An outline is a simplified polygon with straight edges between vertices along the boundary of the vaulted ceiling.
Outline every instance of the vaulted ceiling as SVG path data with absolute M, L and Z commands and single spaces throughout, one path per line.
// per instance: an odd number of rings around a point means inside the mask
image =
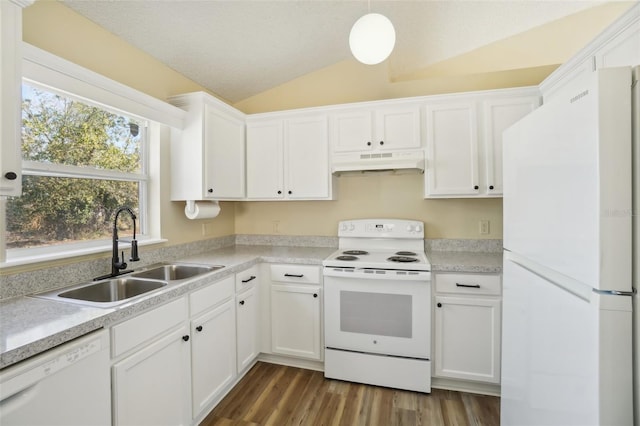
M 394 24 L 397 36 L 396 48 L 387 62 L 390 80 L 418 79 L 441 73 L 464 73 L 466 68 L 473 67 L 475 72 L 485 72 L 494 68 L 537 66 L 562 62 L 610 22 L 625 11 L 633 2 L 495 0 L 491 1 L 431 0 L 397 1 L 253 0 L 162 0 L 62 0 L 67 6 L 230 102 L 237 102 L 309 73 L 352 58 L 348 45 L 349 32 L 354 22 L 369 10 L 386 15 Z

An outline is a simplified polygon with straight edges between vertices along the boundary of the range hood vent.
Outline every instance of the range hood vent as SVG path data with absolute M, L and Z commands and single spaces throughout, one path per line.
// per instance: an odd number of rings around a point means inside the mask
M 400 152 L 362 153 L 334 154 L 332 158 L 332 173 L 337 174 L 349 172 L 411 171 L 424 172 L 425 158 L 423 151 L 401 151 Z

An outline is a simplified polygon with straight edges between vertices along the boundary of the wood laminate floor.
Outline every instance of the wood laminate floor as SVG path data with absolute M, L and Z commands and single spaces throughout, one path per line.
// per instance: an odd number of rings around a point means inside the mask
M 259 362 L 247 374 L 208 416 L 200 426 L 299 425 L 389 426 L 398 425 L 406 426 L 419 425 L 429 426 L 450 425 L 486 425 L 499 426 L 499 397 L 494 397 L 434 389 L 428 394 L 386 388 L 325 379 L 322 372 Z

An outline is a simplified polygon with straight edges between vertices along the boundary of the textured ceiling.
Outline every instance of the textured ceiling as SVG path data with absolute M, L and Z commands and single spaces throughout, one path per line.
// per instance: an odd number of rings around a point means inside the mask
M 217 0 L 133 0 L 62 0 L 67 6 L 230 102 L 237 102 L 301 76 L 344 60 L 352 60 L 348 45 L 349 30 L 355 21 L 369 9 L 366 1 L 286 0 L 282 1 L 250 0 L 221 1 Z M 432 64 L 459 55 L 601 3 L 589 1 L 527 1 L 523 0 L 505 1 L 416 0 L 412 1 L 371 1 L 370 11 L 385 14 L 394 24 L 397 35 L 396 47 L 388 61 L 390 72 L 397 75 L 408 74 Z

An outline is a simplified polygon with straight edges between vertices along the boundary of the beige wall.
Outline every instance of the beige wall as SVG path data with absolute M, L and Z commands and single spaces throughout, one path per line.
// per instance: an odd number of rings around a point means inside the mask
M 338 194 L 338 201 L 252 202 L 236 203 L 236 232 L 242 234 L 320 235 L 328 236 L 336 235 L 338 221 L 357 218 L 398 218 L 424 221 L 427 238 L 502 238 L 502 199 L 464 200 L 423 200 L 423 175 L 415 173 L 396 175 L 391 174 L 353 175 L 344 175 L 337 178 Z M 478 220 L 490 220 L 490 235 L 480 235 Z

